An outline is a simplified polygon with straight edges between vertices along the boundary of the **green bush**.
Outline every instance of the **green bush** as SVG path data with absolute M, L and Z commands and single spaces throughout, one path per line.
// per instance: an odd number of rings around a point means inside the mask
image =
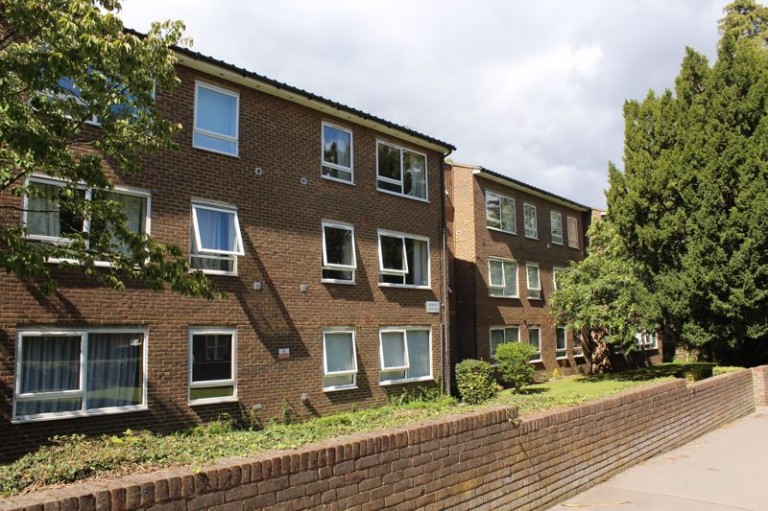
M 713 368 L 713 376 L 717 376 L 723 374 L 731 373 L 740 371 L 744 369 L 743 367 L 733 366 L 717 366 Z
M 493 368 L 488 362 L 472 359 L 468 359 L 457 364 L 456 369 L 457 386 L 461 397 L 463 401 L 469 404 L 477 404 L 482 403 L 494 397 L 497 392 L 497 387 L 493 375 Z
M 518 393 L 525 386 L 533 383 L 535 370 L 534 366 L 529 363 L 530 359 L 536 352 L 535 348 L 527 342 L 510 342 L 499 345 L 494 356 L 498 362 L 498 371 L 501 381 L 508 385 L 513 386 Z
M 713 376 L 713 372 L 715 365 L 714 363 L 701 362 L 682 365 L 682 372 L 681 376 L 685 378 L 689 382 L 694 382 L 708 378 Z

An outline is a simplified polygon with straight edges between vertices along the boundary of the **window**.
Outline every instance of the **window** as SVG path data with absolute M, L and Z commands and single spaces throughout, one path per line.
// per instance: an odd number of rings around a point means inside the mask
M 496 194 L 491 192 L 486 192 L 486 220 L 488 228 L 498 229 L 512 234 L 516 234 L 516 218 L 515 203 L 514 199 Z
M 332 222 L 322 222 L 323 257 L 322 281 L 332 283 L 354 283 L 355 277 L 356 262 L 354 233 L 353 226 Z
M 553 284 L 554 290 L 556 290 L 560 289 L 558 286 L 558 281 L 560 280 L 564 270 L 564 268 L 560 267 L 553 267 Z
M 429 240 L 425 238 L 385 231 L 379 231 L 378 235 L 379 243 L 379 285 L 399 285 L 413 287 L 429 287 L 430 283 Z
M 530 299 L 541 299 L 541 287 L 539 267 L 537 263 L 526 263 L 527 283 L 527 297 Z
M 419 381 L 432 379 L 431 372 L 431 334 L 429 329 L 421 328 L 394 328 L 380 330 L 380 384 L 402 383 L 408 381 Z
M 567 330 L 562 327 L 556 327 L 556 359 L 567 359 Z
M 330 391 L 356 388 L 357 361 L 354 330 L 342 328 L 338 329 L 328 329 L 323 332 L 324 354 L 324 367 L 323 390 Z
M 525 237 L 533 239 L 538 239 L 537 214 L 537 210 L 535 206 L 524 202 L 524 215 Z
M 559 245 L 563 245 L 563 232 L 562 217 L 561 213 L 554 211 L 550 211 L 550 215 L 551 237 L 552 243 Z
M 322 123 L 322 163 L 321 170 L 322 176 L 331 179 L 349 183 L 354 183 L 353 166 L 353 154 L 352 131 L 328 124 Z
M 239 94 L 210 85 L 197 82 L 195 90 L 195 105 L 193 147 L 232 156 L 238 156 Z
M 528 340 L 530 345 L 534 347 L 536 351 L 534 355 L 531 356 L 530 361 L 533 362 L 541 362 L 541 346 L 540 327 L 528 327 Z
M 19 333 L 18 341 L 14 407 L 14 420 L 21 421 L 120 412 L 146 408 L 146 334 L 145 330 L 123 329 L 94 329 L 81 331 L 23 331 Z
M 223 205 L 217 205 L 199 202 L 192 202 L 191 250 L 190 263 L 192 268 L 201 270 L 208 273 L 227 274 L 236 274 L 236 255 L 244 256 L 243 245 L 237 211 L 234 207 Z
M 584 357 L 583 352 L 583 348 L 581 344 L 581 340 L 579 336 L 576 331 L 572 331 L 573 347 L 573 353 L 574 357 Z
M 519 342 L 519 327 L 516 326 L 512 327 L 503 327 L 490 327 L 490 350 L 491 358 L 494 359 L 498 346 L 504 343 L 511 342 Z
M 190 331 L 189 348 L 189 404 L 205 403 L 231 400 L 236 397 L 236 365 L 235 358 L 236 348 L 235 331 L 231 329 L 192 329 Z
M 419 153 L 382 142 L 377 142 L 377 190 L 424 200 L 427 200 L 427 162 L 425 154 Z
M 576 217 L 567 216 L 568 240 L 568 245 L 569 247 L 578 249 L 580 246 L 578 230 L 578 221 Z
M 658 341 L 656 332 L 651 333 L 645 332 L 638 332 L 635 337 L 635 345 L 640 349 L 650 350 L 654 350 L 658 349 Z
M 514 261 L 499 259 L 489 259 L 489 292 L 490 296 L 518 298 L 517 279 L 517 265 Z
M 149 208 L 150 198 L 147 192 L 118 187 L 111 191 L 105 191 L 86 189 L 68 189 L 63 182 L 41 177 L 34 177 L 29 180 L 30 193 L 25 197 L 23 223 L 27 230 L 27 239 L 60 244 L 66 244 L 72 235 L 83 235 L 94 239 L 109 235 L 110 249 L 127 256 L 131 255 L 126 243 L 116 238 L 110 225 L 106 220 L 90 221 L 77 212 L 78 207 L 74 203 L 78 200 L 109 201 L 117 203 L 120 212 L 125 216 L 126 226 L 129 231 L 138 234 L 149 232 Z

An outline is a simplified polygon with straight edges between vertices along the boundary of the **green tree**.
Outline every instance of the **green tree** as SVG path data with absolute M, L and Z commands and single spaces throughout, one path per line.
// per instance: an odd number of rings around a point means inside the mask
M 121 4 L 113 0 L 0 0 L 0 267 L 20 277 L 38 282 L 47 292 L 55 288 L 57 268 L 72 269 L 119 289 L 134 281 L 152 289 L 168 288 L 189 295 L 214 297 L 214 286 L 199 272 L 191 272 L 178 247 L 164 245 L 127 227 L 122 205 L 109 194 L 116 176 L 141 172 L 142 157 L 153 151 L 172 149 L 172 136 L 179 126 L 160 116 L 153 99 L 153 90 L 170 90 L 176 85 L 175 56 L 170 46 L 181 43 L 182 22 L 155 23 L 145 37 L 126 31 L 116 14 Z M 32 243 L 26 237 L 27 231 L 21 224 L 23 204 L 55 204 L 54 214 L 91 224 L 91 230 L 72 229 L 64 243 Z M 63 186 L 35 186 L 27 179 L 35 172 L 63 182 Z M 55 266 L 45 263 L 51 258 L 63 261 Z
M 531 357 L 535 355 L 537 349 L 527 342 L 507 342 L 498 346 L 494 357 L 498 362 L 498 371 L 500 379 L 505 383 L 514 387 L 515 391 L 519 393 L 523 387 L 532 384 L 534 380 L 535 368 L 530 362 Z

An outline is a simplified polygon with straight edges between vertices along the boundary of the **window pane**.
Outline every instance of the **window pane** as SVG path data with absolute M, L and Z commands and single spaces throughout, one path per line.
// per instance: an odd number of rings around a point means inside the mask
M 400 150 L 384 144 L 378 144 L 378 176 L 385 177 L 397 181 L 402 181 L 401 171 Z M 402 192 L 400 187 L 398 186 L 396 191 Z M 383 185 L 380 181 L 379 187 L 383 187 Z
M 540 290 L 540 281 L 539 270 L 538 266 L 529 265 L 531 266 L 527 266 L 528 274 L 528 285 L 529 289 L 534 290 Z
M 107 407 L 137 405 L 142 404 L 143 372 L 143 334 L 137 333 L 107 333 L 103 334 L 90 334 L 88 341 L 87 368 L 88 380 L 86 386 L 86 409 Z
M 82 409 L 82 398 L 77 397 L 55 398 L 42 400 L 28 401 L 16 401 L 16 415 L 19 416 L 58 412 L 77 411 Z
M 536 238 L 538 237 L 537 228 L 536 207 L 532 205 L 524 204 L 524 211 L 525 235 L 529 237 Z
M 190 400 L 193 401 L 195 400 L 212 399 L 230 397 L 234 395 L 234 387 L 230 385 L 223 385 L 225 386 L 220 386 L 200 388 L 194 388 L 190 389 Z
M 323 388 L 335 387 L 339 387 L 352 386 L 355 384 L 355 374 L 341 374 L 343 375 L 323 376 Z
M 486 193 L 486 213 L 487 225 L 490 227 L 501 228 L 501 213 L 500 198 L 494 194 Z
M 328 332 L 324 334 L 325 342 L 325 352 L 327 368 L 327 374 L 341 372 L 356 371 L 354 356 L 353 343 L 353 334 L 350 332 L 338 332 L 332 333 Z
M 489 263 L 490 281 L 490 285 L 496 287 L 501 287 L 505 285 L 504 274 L 503 262 L 494 260 L 490 260 Z
M 539 329 L 529 329 L 528 334 L 529 342 L 536 350 L 538 353 L 540 350 L 540 333 Z
M 232 355 L 231 351 L 232 341 L 232 336 L 228 334 L 201 334 L 193 336 L 192 347 L 193 364 L 192 369 L 192 382 L 222 380 L 232 380 Z
M 567 341 L 566 340 L 566 330 L 563 328 L 556 328 L 556 350 L 565 350 Z
M 504 329 L 493 329 L 490 333 L 490 341 L 491 357 L 495 356 L 496 351 L 499 345 L 505 342 L 505 336 Z
M 80 366 L 81 336 L 28 336 L 23 338 L 20 371 L 20 392 L 24 394 L 28 393 L 55 392 L 75 390 L 80 389 Z
M 568 243 L 569 247 L 579 248 L 578 223 L 577 219 L 573 217 L 567 217 L 568 237 Z
M 237 100 L 236 96 L 226 94 L 198 85 L 197 92 L 196 128 L 198 128 L 232 138 L 236 138 L 237 128 L 236 124 L 237 118 Z
M 405 242 L 408 274 L 405 277 L 405 284 L 411 285 L 428 286 L 429 261 L 428 244 L 426 241 L 406 238 Z
M 505 288 L 505 294 L 509 296 L 517 296 L 517 267 L 515 263 L 505 262 L 504 265 L 504 274 L 505 280 L 504 284 Z
M 83 231 L 83 219 L 68 207 L 66 197 L 66 191 L 62 186 L 46 183 L 31 182 L 30 187 L 38 191 L 38 196 L 28 196 L 26 224 L 29 234 L 56 237 L 62 237 L 68 234 L 79 233 Z M 76 191 L 80 199 L 84 199 L 84 191 Z
M 199 232 L 199 240 L 195 237 L 198 244 L 196 248 L 198 252 L 225 253 L 237 253 L 241 251 L 238 238 L 236 219 L 236 213 L 233 211 L 227 211 L 215 210 L 199 207 L 193 207 L 194 212 Z
M 345 131 L 326 125 L 323 128 L 323 162 L 330 163 L 346 167 L 351 168 L 351 134 Z
M 408 378 L 415 378 L 426 377 L 431 374 L 430 365 L 429 330 L 411 330 L 407 332 L 408 356 L 409 367 L 408 374 Z
M 426 159 L 424 155 L 404 150 L 403 153 L 404 169 L 403 184 L 403 194 L 421 198 L 426 198 Z
M 193 135 L 193 145 L 197 147 L 201 147 L 222 153 L 236 155 L 238 151 L 238 145 L 236 141 L 228 140 L 215 137 L 201 133 L 195 132 Z
M 406 270 L 404 255 L 404 238 L 381 235 L 379 239 L 381 254 L 381 271 L 391 271 L 404 273 Z
M 393 368 L 402 368 L 407 366 L 404 334 L 401 332 L 381 332 L 382 358 L 382 369 Z
M 563 240 L 562 217 L 560 213 L 552 211 L 554 212 L 550 212 L 551 226 L 551 233 L 552 241 L 555 243 L 561 244 Z
M 197 269 L 205 271 L 212 271 L 230 273 L 234 273 L 234 256 L 207 256 L 193 255 L 190 259 L 190 265 L 192 269 Z
M 516 223 L 515 204 L 514 200 L 503 198 L 501 200 L 501 228 L 506 231 L 513 233 L 516 233 Z
M 504 330 L 505 334 L 505 342 L 519 342 L 519 328 L 515 327 L 509 327 Z
M 354 265 L 353 254 L 353 234 L 351 229 L 329 226 L 324 226 L 325 250 L 326 260 L 324 264 L 329 265 L 347 266 L 350 267 Z

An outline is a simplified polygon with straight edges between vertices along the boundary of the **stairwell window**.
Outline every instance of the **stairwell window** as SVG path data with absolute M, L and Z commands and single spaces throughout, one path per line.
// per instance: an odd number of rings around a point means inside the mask
M 192 202 L 192 217 L 190 263 L 192 268 L 215 274 L 232 274 L 236 273 L 237 256 L 244 256 L 243 244 L 238 217 L 237 209 L 231 206 L 201 202 Z
M 236 337 L 234 329 L 202 328 L 190 329 L 189 336 L 189 404 L 201 404 L 235 400 L 236 396 Z
M 380 141 L 377 144 L 377 189 L 380 191 L 427 201 L 427 159 L 425 154 L 417 152 Z
M 321 168 L 322 176 L 329 179 L 344 182 L 350 184 L 354 183 L 353 162 L 353 136 L 352 131 L 326 123 L 322 123 L 322 163 Z
M 238 156 L 239 94 L 222 88 L 196 81 L 195 92 L 195 101 L 193 147 L 231 156 Z
M 324 366 L 323 391 L 329 391 L 344 390 L 356 388 L 357 361 L 354 330 L 349 328 L 340 328 L 336 329 L 326 329 L 323 333 L 324 355 Z
M 414 381 L 432 380 L 431 357 L 431 331 L 427 328 L 407 327 L 405 328 L 389 328 L 380 330 L 380 384 L 384 385 Z
M 387 231 L 379 231 L 378 235 L 379 243 L 378 249 L 379 263 L 379 286 L 395 286 L 429 288 L 430 280 L 429 242 L 428 238 Z
M 532 299 L 541 299 L 541 285 L 539 267 L 537 263 L 526 263 L 527 283 L 527 298 Z
M 356 262 L 354 228 L 350 225 L 325 220 L 322 224 L 323 259 L 322 276 L 322 282 L 353 284 L 355 279 Z
M 489 266 L 489 294 L 492 296 L 514 298 L 518 298 L 517 267 L 517 262 L 510 260 L 492 258 L 488 260 Z

